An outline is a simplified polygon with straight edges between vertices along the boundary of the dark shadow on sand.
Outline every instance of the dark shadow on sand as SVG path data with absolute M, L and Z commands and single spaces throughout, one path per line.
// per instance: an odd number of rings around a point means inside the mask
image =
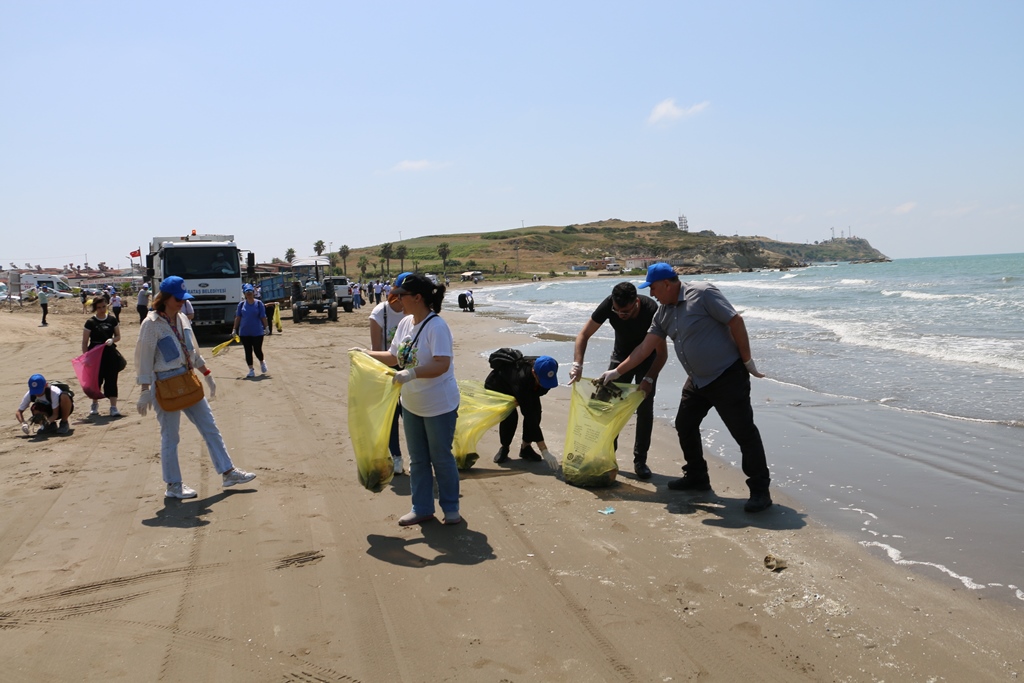
M 164 507 L 154 513 L 154 517 L 142 520 L 142 525 L 156 527 L 185 528 L 193 528 L 207 525 L 211 522 L 201 517 L 212 512 L 211 506 L 232 495 L 249 493 L 253 493 L 257 489 L 237 489 L 229 491 L 225 490 L 210 497 L 182 500 L 175 498 L 164 498 Z
M 474 565 L 497 558 L 485 534 L 470 529 L 467 521 L 457 525 L 444 525 L 437 519 L 417 525 L 423 536 L 409 538 L 372 534 L 367 537 L 368 547 L 367 554 L 379 560 L 398 566 L 418 568 L 447 564 Z M 415 551 L 424 546 L 433 551 L 424 557 Z

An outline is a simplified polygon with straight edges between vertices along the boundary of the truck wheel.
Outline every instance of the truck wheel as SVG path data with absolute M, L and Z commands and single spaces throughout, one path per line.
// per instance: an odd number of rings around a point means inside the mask
M 336 302 L 330 304 L 328 311 L 328 320 L 334 322 L 338 322 L 338 306 Z
M 302 316 L 301 312 L 301 308 L 297 304 L 293 304 L 292 309 L 292 317 L 293 323 L 297 323 L 301 322 Z
M 351 302 L 343 304 L 345 312 L 350 313 L 353 311 L 353 304 Z

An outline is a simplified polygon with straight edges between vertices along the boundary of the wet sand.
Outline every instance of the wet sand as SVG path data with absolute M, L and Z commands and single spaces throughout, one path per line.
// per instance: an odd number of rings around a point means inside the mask
M 285 333 L 266 340 L 269 376 L 245 381 L 241 348 L 209 361 L 220 388 L 213 410 L 237 465 L 259 473 L 252 488 L 223 491 L 194 428 L 182 426 L 181 468 L 200 498 L 182 502 L 163 499 L 156 420 L 136 415 L 130 367 L 121 383 L 126 418 L 86 420 L 88 401 L 80 395 L 70 437 L 25 439 L 11 417 L 0 435 L 0 565 L 6 578 L 0 591 L 0 680 L 153 680 L 322 681 L 1013 680 L 1023 674 L 1021 610 L 950 582 L 907 570 L 812 519 L 785 491 L 810 484 L 821 472 L 785 468 L 822 452 L 839 458 L 845 445 L 858 443 L 857 421 L 840 406 L 759 407 L 759 425 L 781 448 L 776 461 L 776 507 L 758 516 L 742 513 L 746 490 L 729 441 L 708 435 L 725 459 L 713 464 L 714 495 L 690 496 L 666 490 L 682 459 L 669 425 L 656 425 L 652 481 L 639 483 L 626 468 L 613 488 L 589 490 L 567 486 L 540 463 L 491 464 L 498 434 L 484 435 L 479 464 L 462 478 L 462 510 L 468 525 L 399 528 L 396 519 L 410 509 L 407 477 L 377 495 L 358 486 L 346 421 L 347 348 L 368 343 L 365 309 L 332 322 L 285 323 Z M 33 312 L 0 312 L 4 398 L 12 413 L 32 372 L 69 380 L 85 317 L 79 307 L 56 311 L 44 329 Z M 476 380 L 487 374 L 485 351 L 530 340 L 498 333 L 502 321 L 452 310 L 445 313 L 456 339 L 457 377 Z M 570 393 L 559 387 L 545 401 L 544 427 L 550 446 L 561 456 Z M 138 325 L 125 325 L 122 349 L 130 359 Z M 788 567 L 772 573 L 762 563 L 768 553 L 786 559 Z M 793 433 L 780 427 L 796 420 L 804 426 Z

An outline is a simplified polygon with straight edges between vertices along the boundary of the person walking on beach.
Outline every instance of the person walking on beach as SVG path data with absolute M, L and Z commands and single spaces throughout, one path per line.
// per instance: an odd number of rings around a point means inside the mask
M 137 311 L 139 315 L 140 325 L 146 319 L 149 309 L 150 294 L 151 294 L 149 283 L 144 283 L 140 289 L 137 300 Z
M 382 300 L 383 285 L 379 279 L 374 284 L 373 290 L 375 299 L 375 304 L 380 304 Z
M 646 336 L 658 307 L 657 303 L 649 297 L 639 296 L 634 285 L 629 282 L 621 282 L 614 287 L 611 294 L 600 303 L 575 339 L 574 358 L 569 379 L 570 384 L 577 382 L 582 376 L 584 359 L 589 340 L 606 321 L 610 322 L 615 334 L 614 343 L 608 369 L 613 369 L 640 345 Z M 639 479 L 646 480 L 652 476 L 647 460 L 654 420 L 655 379 L 667 360 L 667 348 L 661 344 L 649 356 L 620 378 L 623 383 L 638 383 L 647 396 L 637 409 L 636 432 L 633 452 L 635 473 Z
M 665 346 L 667 337 L 672 337 L 676 354 L 688 375 L 682 393 L 675 424 L 685 461 L 683 477 L 670 481 L 667 487 L 679 491 L 706 491 L 711 489 L 707 465 L 702 448 L 700 424 L 711 408 L 715 408 L 742 452 L 742 471 L 746 474 L 750 496 L 744 508 L 747 512 L 761 512 L 773 504 L 769 493 L 770 475 L 761 435 L 754 422 L 750 396 L 750 376 L 762 378 L 752 358 L 748 334 L 743 319 L 715 286 L 706 282 L 682 283 L 672 266 L 666 263 L 655 263 L 648 268 L 646 280 L 639 288 L 649 288 L 660 304 L 645 340 L 620 364 L 602 374 L 600 382 L 614 381 L 639 364 L 660 346 Z
M 120 319 L 120 313 L 122 309 L 122 299 L 120 295 L 115 291 L 111 298 L 110 303 L 111 310 L 119 325 Z
M 49 295 L 49 289 L 45 284 L 38 288 L 37 294 L 38 300 L 41 308 L 42 314 L 41 326 L 47 326 L 48 303 Z
M 119 323 L 115 317 L 108 314 L 108 305 L 105 298 L 98 296 L 92 300 L 92 310 L 94 314 L 84 325 L 81 346 L 83 354 L 100 344 L 105 346 L 101 358 L 99 372 L 100 387 L 104 395 L 110 402 L 110 417 L 122 416 L 117 407 L 118 393 L 117 380 L 122 367 L 123 358 L 114 346 L 121 340 Z M 98 400 L 93 400 L 88 416 L 93 417 L 99 414 Z
M 371 351 L 385 351 L 390 348 L 391 343 L 396 333 L 398 325 L 405 316 L 402 298 L 392 291 L 386 300 L 374 307 L 369 317 L 370 325 Z M 389 451 L 393 459 L 395 474 L 404 474 L 405 470 L 399 438 L 399 417 L 401 413 L 401 407 L 397 405 L 391 421 L 391 431 L 389 441 Z M 405 278 L 413 273 L 405 272 L 397 276 L 395 287 L 400 287 Z
M 37 373 L 32 375 L 27 382 L 29 388 L 16 411 L 15 416 L 25 434 L 30 434 L 29 422 L 25 420 L 24 412 L 30 408 L 33 420 L 41 422 L 44 430 L 54 429 L 58 434 L 65 435 L 70 433 L 69 418 L 74 408 L 74 404 L 72 395 L 49 383 L 42 375 Z
M 135 355 L 137 382 L 142 388 L 137 404 L 138 413 L 144 417 L 152 405 L 160 427 L 162 476 L 167 486 L 164 497 L 185 499 L 197 497 L 196 491 L 183 483 L 178 460 L 178 450 L 180 423 L 182 412 L 195 425 L 203 438 L 216 471 L 222 476 L 222 486 L 227 487 L 252 481 L 257 475 L 237 469 L 232 462 L 205 396 L 193 405 L 178 411 L 165 411 L 155 399 L 151 386 L 161 380 L 197 370 L 203 374 L 209 390 L 209 399 L 214 400 L 216 393 L 216 384 L 205 361 L 199 354 L 191 324 L 181 312 L 183 302 L 193 297 L 185 289 L 182 277 L 172 276 L 161 281 L 159 293 L 153 301 L 154 310 L 147 314 L 140 329 Z
M 246 378 L 255 378 L 253 355 L 260 361 L 261 373 L 265 375 L 268 371 L 262 348 L 265 335 L 269 326 L 265 305 L 262 301 L 255 299 L 255 287 L 250 284 L 243 284 L 244 300 L 238 303 L 232 334 L 240 337 L 244 350 L 246 363 L 248 367 Z
M 542 356 L 532 359 L 513 349 L 500 349 L 491 356 L 492 370 L 485 379 L 484 388 L 513 396 L 523 416 L 522 442 L 518 457 L 528 461 L 556 463 L 556 458 L 548 450 L 541 427 L 542 410 L 540 398 L 558 385 L 557 372 L 559 363 L 551 356 Z M 496 463 L 502 463 L 508 460 L 511 445 L 518 427 L 518 412 L 514 409 L 499 425 L 500 448 L 492 460 Z M 541 452 L 537 454 L 531 443 L 536 443 Z
M 420 275 L 410 274 L 394 292 L 401 300 L 405 314 L 387 351 L 362 350 L 384 364 L 403 368 L 394 375 L 394 382 L 401 385 L 401 402 L 406 441 L 410 456 L 410 483 L 413 509 L 398 520 L 401 527 L 433 521 L 435 508 L 433 493 L 435 477 L 437 481 L 438 503 L 444 513 L 443 524 L 461 523 L 459 474 L 452 450 L 460 396 L 454 373 L 453 339 L 449 326 L 439 315 L 446 287 L 436 285 Z

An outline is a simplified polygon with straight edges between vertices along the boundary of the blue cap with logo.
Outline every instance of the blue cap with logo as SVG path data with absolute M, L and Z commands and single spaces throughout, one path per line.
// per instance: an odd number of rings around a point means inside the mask
M 255 287 L 251 284 L 247 283 L 243 285 L 242 289 L 243 293 L 251 292 L 255 292 Z
M 162 280 L 159 287 L 160 292 L 174 296 L 174 298 L 180 301 L 191 299 L 194 297 L 186 291 L 184 284 L 184 280 L 179 276 L 171 276 Z
M 552 389 L 558 385 L 557 371 L 558 369 L 558 362 L 553 358 L 549 356 L 539 356 L 534 363 L 533 368 L 536 375 L 541 386 L 546 389 Z
M 677 274 L 672 266 L 667 263 L 659 262 L 649 266 L 645 282 L 639 286 L 639 289 L 649 288 L 655 282 L 676 277 Z
M 394 287 L 401 287 L 406 277 L 414 274 L 408 271 L 400 274 L 396 277 L 394 283 Z
M 30 396 L 36 396 L 41 394 L 45 391 L 46 381 L 44 377 L 40 374 L 34 374 L 29 378 L 28 383 Z

